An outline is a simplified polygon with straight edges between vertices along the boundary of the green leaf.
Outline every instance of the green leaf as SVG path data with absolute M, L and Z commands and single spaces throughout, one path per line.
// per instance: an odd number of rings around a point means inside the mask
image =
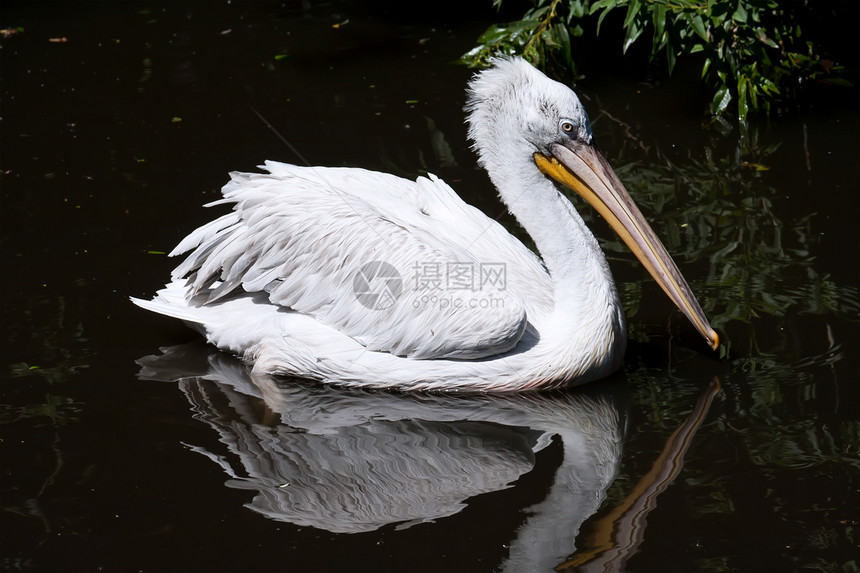
M 845 79 L 841 78 L 824 78 L 820 80 L 822 83 L 836 86 L 845 87 L 853 87 L 853 84 L 849 81 Z
M 539 23 L 535 20 L 523 20 L 504 25 L 492 25 L 478 38 L 478 42 L 485 44 L 496 44 L 501 42 L 506 39 L 515 37 L 525 32 L 531 32 Z
M 766 45 L 772 48 L 779 48 L 779 45 L 773 40 L 769 38 L 763 30 L 760 27 L 757 31 L 757 36 L 759 40 Z
M 599 10 L 603 9 L 607 10 L 611 10 L 617 6 L 619 0 L 599 0 L 593 3 L 590 8 L 589 13 L 593 14 Z
M 596 35 L 599 35 L 601 27 L 603 21 L 606 16 L 612 9 L 611 7 L 606 7 L 601 13 L 598 18 L 596 29 Z
M 638 14 L 640 5 L 640 0 L 634 0 L 630 2 L 623 26 L 626 28 L 630 27 L 632 25 Z
M 748 102 L 747 95 L 748 79 L 742 76 L 738 80 L 737 90 L 738 88 L 738 116 L 741 121 L 745 121 L 748 111 Z
M 779 91 L 778 87 L 770 80 L 764 77 L 760 77 L 759 82 L 762 87 L 762 91 L 767 94 L 774 95 L 778 95 Z
M 709 40 L 707 30 L 705 26 L 701 16 L 699 15 L 688 14 L 686 18 L 691 27 L 696 34 L 703 40 L 707 43 Z
M 731 18 L 737 23 L 745 24 L 747 22 L 748 14 L 744 6 L 744 2 L 738 2 L 737 8 Z
M 715 115 L 720 115 L 725 112 L 732 98 L 731 93 L 727 85 L 723 85 L 716 93 L 713 99 L 711 107 L 712 113 Z
M 748 97 L 749 97 L 752 104 L 752 109 L 759 109 L 758 96 L 759 88 L 755 85 L 750 84 L 750 88 L 747 92 Z
M 507 29 L 503 26 L 499 25 L 492 25 L 486 29 L 485 32 L 478 37 L 478 42 L 482 44 L 496 43 L 505 37 L 508 33 Z
M 668 68 L 669 74 L 671 75 L 673 71 L 676 61 L 676 54 L 674 46 L 670 42 L 666 48 L 666 52 Z
M 543 19 L 549 10 L 551 6 L 537 6 L 527 12 L 523 20 L 535 21 L 538 22 Z
M 559 22 L 554 25 L 553 28 L 554 34 L 564 57 L 565 61 L 569 69 L 573 70 L 575 66 L 572 55 L 571 42 L 567 27 L 563 24 Z
M 643 31 L 643 29 L 637 24 L 639 23 L 635 23 L 628 27 L 623 47 L 623 53 L 626 53 L 627 49 L 636 41 Z
M 654 45 L 658 46 L 665 43 L 665 27 L 667 6 L 659 4 L 654 7 L 652 14 L 652 21 L 654 28 Z

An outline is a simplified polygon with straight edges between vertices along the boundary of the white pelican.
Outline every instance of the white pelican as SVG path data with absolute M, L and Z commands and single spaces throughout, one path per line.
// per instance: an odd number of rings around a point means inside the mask
M 618 369 L 627 342 L 624 316 L 606 259 L 583 220 L 552 180 L 581 194 L 616 230 L 676 305 L 715 349 L 719 341 L 682 275 L 602 155 L 593 147 L 590 121 L 575 93 L 562 84 L 549 79 L 520 58 L 495 60 L 493 67 L 477 74 L 468 86 L 468 133 L 503 202 L 535 242 L 540 258 L 493 220 L 461 200 L 449 186 L 434 176 L 410 181 L 392 175 L 352 168 L 303 167 L 267 161 L 263 173 L 233 173 L 217 204 L 233 204 L 233 211 L 193 231 L 170 254 L 192 253 L 173 272 L 172 281 L 150 301 L 132 300 L 143 308 L 183 320 L 202 332 L 209 342 L 254 364 L 260 374 L 285 375 L 350 386 L 412 390 L 519 391 L 577 385 L 603 377 Z

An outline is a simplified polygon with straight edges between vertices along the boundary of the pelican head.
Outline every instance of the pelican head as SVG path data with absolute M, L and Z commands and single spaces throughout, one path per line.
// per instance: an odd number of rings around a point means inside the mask
M 492 67 L 477 74 L 470 84 L 467 105 L 469 133 L 480 161 L 490 174 L 503 199 L 513 211 L 522 213 L 527 207 L 515 207 L 523 188 L 510 189 L 509 180 L 534 181 L 537 174 L 561 184 L 580 195 L 605 218 L 679 309 L 690 321 L 714 350 L 720 345 L 718 335 L 711 327 L 693 293 L 672 259 L 606 160 L 594 145 L 590 120 L 580 100 L 570 88 L 547 77 L 519 57 L 494 60 Z

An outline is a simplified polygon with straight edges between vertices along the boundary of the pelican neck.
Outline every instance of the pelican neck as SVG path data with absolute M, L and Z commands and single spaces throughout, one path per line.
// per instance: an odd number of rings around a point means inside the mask
M 491 177 L 498 190 L 502 200 L 520 224 L 531 237 L 550 275 L 556 290 L 557 304 L 573 297 L 589 299 L 592 295 L 611 299 L 615 294 L 611 272 L 605 257 L 596 239 L 572 204 L 530 160 L 518 168 L 510 164 L 499 168 Z

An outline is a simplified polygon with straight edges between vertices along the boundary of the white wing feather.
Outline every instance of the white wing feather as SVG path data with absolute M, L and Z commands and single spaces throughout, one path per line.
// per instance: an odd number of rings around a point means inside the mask
M 303 313 L 355 339 L 368 349 L 417 358 L 479 358 L 503 353 L 517 345 L 529 320 L 552 309 L 552 285 L 538 258 L 494 221 L 461 200 L 445 183 L 433 176 L 412 182 L 392 175 L 351 168 L 302 167 L 266 161 L 266 173 L 231 173 L 231 181 L 223 189 L 224 198 L 209 205 L 231 203 L 235 210 L 195 230 L 170 255 L 193 251 L 174 272 L 174 279 L 188 277 L 190 303 L 204 305 L 240 292 L 266 292 L 271 303 Z M 400 274 L 402 292 L 387 305 L 368 308 L 356 296 L 354 280 L 363 265 L 376 261 L 388 263 Z M 479 274 L 484 265 L 492 265 L 506 274 L 481 288 L 480 275 L 473 278 L 472 289 L 451 289 L 444 274 L 451 264 Z M 421 271 L 439 270 L 439 282 L 430 288 Z

